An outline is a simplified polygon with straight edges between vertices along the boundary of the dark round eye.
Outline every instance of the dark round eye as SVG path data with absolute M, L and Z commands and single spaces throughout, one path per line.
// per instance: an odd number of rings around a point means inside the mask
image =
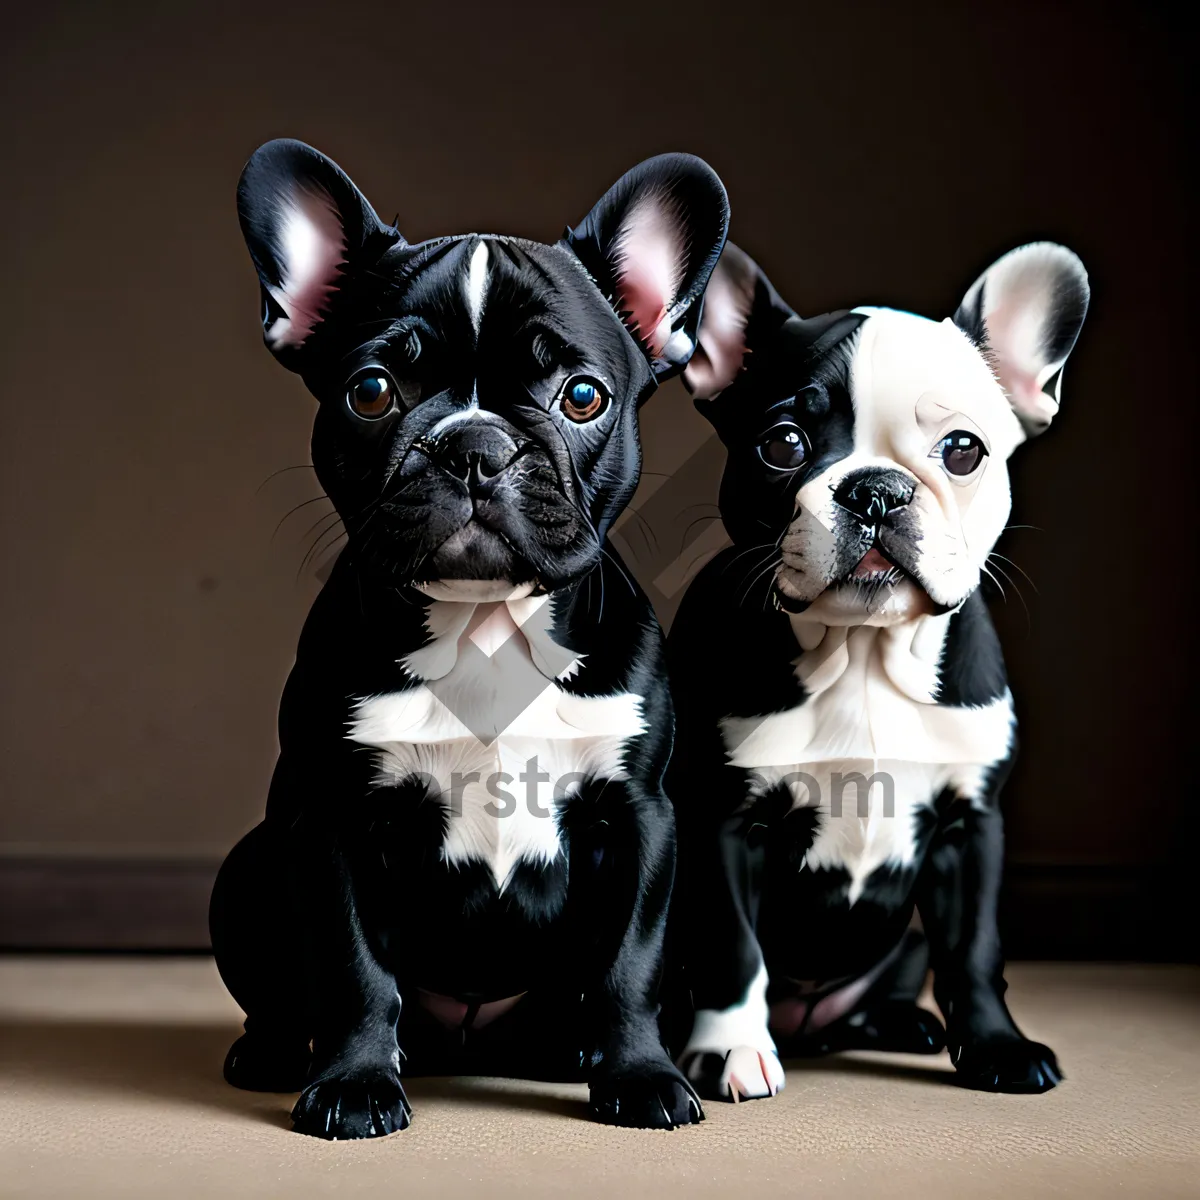
M 783 471 L 794 471 L 805 465 L 809 455 L 809 444 L 801 428 L 790 421 L 778 425 L 769 431 L 758 445 L 758 452 L 763 462 L 773 469 Z
M 962 430 L 956 430 L 945 436 L 935 450 L 935 456 L 940 457 L 946 470 L 950 475 L 962 477 L 972 474 L 982 463 L 988 452 L 981 439 L 975 434 Z
M 348 387 L 346 399 L 351 410 L 360 417 L 369 420 L 381 419 L 391 411 L 395 403 L 397 389 L 391 378 L 379 368 L 371 368 L 352 379 Z
M 567 381 L 561 393 L 561 409 L 568 418 L 577 423 L 583 423 L 594 419 L 607 408 L 608 396 L 603 384 L 591 377 L 578 376 Z

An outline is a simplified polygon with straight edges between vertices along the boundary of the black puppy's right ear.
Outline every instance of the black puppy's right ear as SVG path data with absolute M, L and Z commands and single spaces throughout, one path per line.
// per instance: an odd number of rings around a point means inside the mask
M 698 347 L 683 375 L 683 383 L 697 400 L 710 400 L 728 387 L 742 369 L 745 356 L 757 338 L 774 331 L 795 314 L 781 299 L 761 269 L 746 253 L 731 242 L 727 245 L 708 283 L 698 334 Z
M 347 273 L 368 254 L 374 257 L 388 246 L 403 241 L 397 230 L 382 223 L 370 204 L 336 163 L 304 143 L 280 138 L 262 145 L 253 155 L 242 172 L 237 191 L 238 218 L 262 288 L 264 341 L 286 366 L 297 370 L 299 352 L 328 315 Z
M 614 184 L 576 228 L 568 228 L 563 240 L 611 301 L 649 361 L 656 378 L 662 381 L 681 371 L 695 350 L 700 301 L 728 234 L 729 207 L 725 189 L 714 171 L 700 159 L 687 154 L 666 154 L 642 162 Z

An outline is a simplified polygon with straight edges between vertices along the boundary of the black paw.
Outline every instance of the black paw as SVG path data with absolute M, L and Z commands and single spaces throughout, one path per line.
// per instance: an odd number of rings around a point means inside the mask
M 686 1077 L 694 1086 L 698 1095 L 705 1100 L 732 1100 L 732 1092 L 724 1080 L 724 1068 L 727 1055 L 714 1051 L 698 1051 L 684 1054 L 679 1060 L 679 1064 Z
M 1047 1046 L 1023 1038 L 985 1041 L 965 1044 L 954 1058 L 958 1081 L 961 1086 L 983 1091 L 1025 1094 L 1043 1093 L 1055 1087 L 1065 1077 L 1053 1052 Z
M 696 1094 L 680 1072 L 668 1062 L 664 1062 L 615 1070 L 593 1079 L 590 1086 L 589 1114 L 593 1119 L 606 1124 L 637 1128 L 672 1129 L 682 1125 L 697 1123 L 705 1118 Z
M 871 1050 L 915 1054 L 938 1054 L 946 1047 L 945 1029 L 935 1015 L 913 1003 L 898 1001 L 875 1005 L 854 1014 L 829 1029 L 820 1041 L 826 1043 L 825 1052 L 849 1050 Z
M 304 1090 L 292 1112 L 293 1129 L 298 1132 L 331 1140 L 385 1136 L 406 1128 L 410 1123 L 411 1109 L 397 1074 L 385 1071 L 331 1077 L 317 1081 Z
M 284 1041 L 267 1038 L 260 1034 L 246 1033 L 232 1045 L 225 1059 L 223 1071 L 225 1080 L 232 1085 L 245 1090 L 275 1092 L 298 1092 L 305 1087 L 311 1061 L 311 1050 L 306 1042 L 293 1040 Z

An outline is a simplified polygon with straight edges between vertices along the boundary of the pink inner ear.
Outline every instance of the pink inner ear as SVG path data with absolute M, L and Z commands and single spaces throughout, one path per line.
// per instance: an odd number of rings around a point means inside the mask
M 677 293 L 682 277 L 686 255 L 685 239 L 678 210 L 668 196 L 657 192 L 636 201 L 625 219 L 614 249 L 618 307 L 626 313 L 633 331 L 655 356 L 661 353 L 671 333 L 667 312 Z
M 667 307 L 660 281 L 653 272 L 634 264 L 623 273 L 618 284 L 618 298 L 621 311 L 628 313 L 633 332 L 644 342 L 653 354 L 661 353 L 670 331 L 664 322 Z
M 997 377 L 1009 396 L 1010 402 L 1022 418 L 1035 424 L 1048 424 L 1058 412 L 1058 403 L 1041 390 L 1045 382 L 1061 364 L 1046 364 L 1041 351 L 1044 325 L 1047 319 L 1045 299 L 1034 287 L 1013 288 L 986 317 L 988 339 L 995 357 Z
M 280 238 L 281 284 L 269 290 L 285 314 L 267 332 L 267 339 L 274 346 L 299 346 L 307 339 L 325 312 L 345 260 L 345 236 L 339 213 L 327 193 L 299 190 L 280 202 Z
M 1005 373 L 1001 371 L 1000 380 L 1009 397 L 1010 403 L 1019 415 L 1027 422 L 1035 426 L 1049 424 L 1058 413 L 1059 406 L 1053 398 L 1041 390 L 1037 380 L 1026 375 L 1010 374 L 1006 377 Z
M 712 397 L 729 386 L 740 372 L 746 352 L 745 334 L 752 294 L 753 278 L 746 281 L 732 279 L 729 270 L 722 270 L 720 263 L 708 287 L 699 334 L 699 349 L 685 372 L 685 382 L 693 394 L 702 399 Z
M 712 275 L 705 295 L 697 349 L 683 376 L 687 389 L 700 400 L 712 398 L 729 386 L 741 370 L 746 352 L 746 328 L 754 297 L 757 270 L 751 260 L 734 246 L 728 244 Z

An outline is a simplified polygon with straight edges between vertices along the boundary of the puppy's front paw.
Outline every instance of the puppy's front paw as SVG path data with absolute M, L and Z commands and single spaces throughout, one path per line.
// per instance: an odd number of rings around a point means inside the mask
M 273 1092 L 299 1092 L 305 1085 L 311 1060 L 311 1051 L 307 1042 L 300 1040 L 287 1040 L 272 1038 L 259 1033 L 245 1033 L 231 1046 L 224 1063 L 223 1073 L 227 1083 L 246 1090 Z
M 734 1047 L 722 1055 L 719 1051 L 701 1050 L 685 1053 L 681 1060 L 682 1069 L 703 1098 L 738 1102 L 744 1099 L 768 1098 L 777 1094 L 786 1084 L 785 1074 L 779 1059 L 773 1052 L 742 1045 Z
M 384 1136 L 406 1128 L 410 1124 L 411 1108 L 403 1090 L 398 1074 L 385 1070 L 360 1072 L 319 1079 L 304 1090 L 292 1112 L 293 1130 L 330 1140 L 362 1138 Z
M 1045 1045 L 1022 1038 L 1004 1038 L 965 1043 L 953 1057 L 959 1082 L 962 1086 L 985 1091 L 1024 1094 L 1037 1094 L 1049 1091 L 1065 1077 L 1053 1052 Z
M 680 1072 L 668 1061 L 613 1069 L 593 1078 L 590 1085 L 589 1114 L 593 1119 L 606 1124 L 637 1128 L 669 1129 L 702 1121 L 705 1117 L 695 1092 Z

